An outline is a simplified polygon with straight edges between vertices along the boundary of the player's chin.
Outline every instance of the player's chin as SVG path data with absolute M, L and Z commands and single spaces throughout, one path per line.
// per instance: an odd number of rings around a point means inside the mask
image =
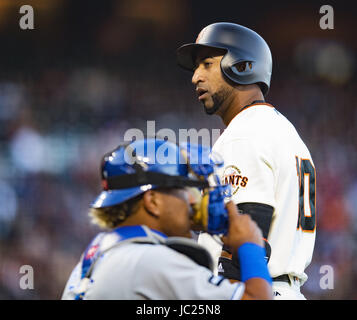
M 208 100 L 209 99 L 203 99 L 201 100 L 200 101 L 200 102 L 205 109 L 208 108 L 210 108 L 210 104 Z
M 215 114 L 216 110 L 217 111 L 215 107 L 214 106 L 213 104 L 212 106 L 210 105 L 203 104 L 204 110 L 206 114 L 211 115 Z
M 209 108 L 213 107 L 214 104 L 211 98 L 209 97 L 211 96 L 206 96 L 208 97 L 204 98 L 201 100 L 200 101 L 205 108 Z

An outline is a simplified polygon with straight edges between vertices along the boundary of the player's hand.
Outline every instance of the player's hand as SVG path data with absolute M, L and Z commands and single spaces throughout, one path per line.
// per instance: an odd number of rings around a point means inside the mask
M 246 242 L 254 243 L 264 247 L 263 238 L 262 232 L 255 222 L 253 221 L 249 215 L 245 214 L 240 214 L 237 209 L 236 205 L 231 201 L 227 203 L 226 207 L 228 211 L 229 226 L 227 235 L 222 237 L 221 239 L 224 244 L 231 249 L 231 252 L 236 252 L 239 246 Z

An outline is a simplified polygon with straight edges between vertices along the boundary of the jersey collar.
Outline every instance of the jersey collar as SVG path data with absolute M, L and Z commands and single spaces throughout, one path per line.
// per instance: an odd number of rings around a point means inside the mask
M 268 106 L 274 108 L 275 108 L 274 106 L 266 102 L 264 101 L 266 100 L 255 100 L 250 103 L 251 104 L 246 105 L 240 109 L 240 110 L 233 118 L 228 125 L 231 124 L 234 119 L 243 111 L 251 107 L 259 105 L 263 105 Z
M 254 105 L 261 104 L 265 104 L 265 100 L 254 100 L 254 101 L 247 105 L 242 108 L 241 109 L 239 112 L 243 111 L 243 110 L 248 108 Z

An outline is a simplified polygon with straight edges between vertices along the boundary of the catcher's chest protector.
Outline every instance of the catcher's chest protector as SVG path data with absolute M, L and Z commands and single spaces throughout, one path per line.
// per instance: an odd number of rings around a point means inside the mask
M 91 275 L 94 267 L 99 258 L 106 252 L 113 248 L 126 243 L 137 243 L 159 245 L 164 245 L 187 256 L 198 264 L 203 266 L 213 271 L 213 262 L 211 257 L 207 250 L 203 248 L 193 240 L 180 237 L 172 237 L 168 238 L 162 234 L 145 226 L 126 226 L 124 227 L 119 227 L 111 232 L 98 234 L 90 244 L 82 255 L 81 270 L 81 280 L 77 289 L 76 290 L 76 300 L 82 300 L 85 294 L 87 287 L 91 280 Z

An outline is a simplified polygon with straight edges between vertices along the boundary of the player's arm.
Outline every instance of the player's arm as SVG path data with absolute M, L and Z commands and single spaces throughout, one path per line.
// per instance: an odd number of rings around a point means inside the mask
M 242 300 L 269 300 L 273 299 L 272 294 L 272 290 L 271 286 L 268 286 L 258 278 L 254 278 L 247 280 L 245 283 L 246 288 L 244 293 L 242 297 Z
M 274 208 L 268 205 L 263 204 L 259 203 L 244 203 L 236 205 L 239 211 L 247 214 L 256 222 L 258 226 L 262 231 L 264 244 L 266 255 L 265 259 L 268 263 L 271 253 L 271 248 L 269 243 L 267 239 L 269 232 L 274 209 Z M 221 271 L 218 273 L 229 279 L 233 282 L 241 280 L 241 270 L 238 257 L 236 252 L 232 252 L 227 246 L 223 246 L 220 259 L 219 257 L 219 264 L 221 264 Z
M 266 254 L 261 231 L 255 222 L 251 219 L 249 215 L 239 215 L 234 204 L 231 201 L 227 206 L 229 217 L 229 229 L 226 237 L 222 237 L 222 241 L 229 250 L 238 253 L 232 257 L 238 261 L 240 268 L 241 281 L 245 283 L 245 290 L 242 299 L 248 300 L 267 299 L 271 299 L 272 297 L 271 279 L 269 274 L 265 257 Z

